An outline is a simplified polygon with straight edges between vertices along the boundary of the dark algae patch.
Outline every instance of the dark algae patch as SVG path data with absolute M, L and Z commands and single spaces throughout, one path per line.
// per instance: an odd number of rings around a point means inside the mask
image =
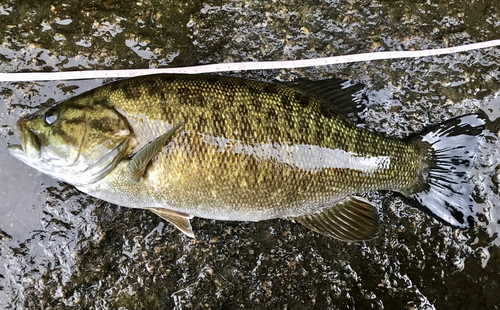
M 344 243 L 317 234 L 298 224 L 285 220 L 258 222 L 229 222 L 195 219 L 192 226 L 198 238 L 191 240 L 151 213 L 114 206 L 80 193 L 74 188 L 38 173 L 9 156 L 6 145 L 18 143 L 15 121 L 41 104 L 49 105 L 101 85 L 105 80 L 0 83 L 0 186 L 0 308 L 13 309 L 431 309 L 495 309 L 500 301 L 498 294 L 500 198 L 498 194 L 499 148 L 498 139 L 500 56 L 498 47 L 481 50 L 431 57 L 377 61 L 304 69 L 231 72 L 222 74 L 265 81 L 316 80 L 337 77 L 365 84 L 364 93 L 368 108 L 361 116 L 359 126 L 388 136 L 403 138 L 454 117 L 483 110 L 489 118 L 486 142 L 473 171 L 475 207 L 479 213 L 475 226 L 468 230 L 458 230 L 438 222 L 398 195 L 382 192 L 371 192 L 368 198 L 380 207 L 381 227 L 375 240 L 359 243 Z M 257 2 L 233 1 L 186 2 L 158 1 L 50 1 L 42 3 L 5 0 L 0 2 L 0 72 L 141 68 L 244 61 L 297 59 L 391 50 L 405 50 L 449 47 L 500 38 L 500 7 L 493 1 L 298 1 Z

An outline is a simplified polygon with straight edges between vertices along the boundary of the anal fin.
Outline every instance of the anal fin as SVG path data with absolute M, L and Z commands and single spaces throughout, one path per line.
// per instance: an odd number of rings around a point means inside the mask
M 378 227 L 378 214 L 376 208 L 368 201 L 361 197 L 351 196 L 342 202 L 320 213 L 301 216 L 292 218 L 305 226 L 321 234 L 344 241 L 360 241 L 375 238 Z
M 157 215 L 171 223 L 178 229 L 189 237 L 191 238 L 195 238 L 190 221 L 190 219 L 193 217 L 186 214 L 166 209 L 160 208 L 145 208 L 150 211 L 151 211 Z

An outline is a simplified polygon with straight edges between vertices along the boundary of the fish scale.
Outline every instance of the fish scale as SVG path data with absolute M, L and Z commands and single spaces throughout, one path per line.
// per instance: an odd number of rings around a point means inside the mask
M 156 128 L 148 122 L 161 116 L 161 121 L 169 125 L 184 121 L 181 133 L 153 160 L 142 182 L 147 183 L 150 175 L 157 171 L 169 171 L 173 177 L 160 181 L 155 179 L 153 187 L 140 184 L 124 184 L 130 194 L 136 196 L 152 196 L 157 201 L 168 201 L 172 209 L 203 217 L 214 217 L 218 206 L 225 206 L 226 213 L 218 216 L 227 220 L 276 218 L 286 216 L 292 217 L 330 206 L 348 195 L 375 189 L 385 189 L 403 191 L 415 185 L 422 163 L 422 152 L 410 144 L 388 139 L 358 128 L 349 123 L 343 115 L 322 115 L 320 100 L 300 94 L 288 87 L 254 81 L 210 76 L 153 76 L 131 81 L 117 90 L 112 85 L 99 88 L 93 96 L 104 99 L 109 98 L 107 105 L 126 112 L 128 120 L 146 117 L 144 121 L 132 125 L 138 140 L 149 142 L 165 131 L 165 127 Z M 397 179 L 391 169 L 363 169 L 361 162 L 380 156 L 392 157 L 390 165 L 404 167 L 407 172 L 399 170 Z M 323 159 L 323 164 L 310 152 L 305 151 L 309 146 L 345 150 L 344 157 Z M 286 154 L 288 146 L 301 145 L 304 150 L 295 149 L 296 159 L 284 163 L 277 154 Z M 161 100 L 159 96 L 153 96 L 145 85 L 152 85 L 153 92 L 173 93 L 169 100 Z M 225 142 L 227 147 L 210 145 L 202 137 L 214 137 Z M 118 169 L 106 178 L 107 183 L 121 183 L 120 173 Z M 191 94 L 201 91 L 204 105 L 193 104 Z M 264 145 L 270 149 L 270 156 L 259 156 L 257 148 Z M 278 122 L 267 122 L 268 111 L 273 111 L 278 117 Z M 313 169 L 315 159 L 320 165 L 332 165 L 320 171 Z M 247 107 L 248 115 L 238 114 L 242 106 Z M 122 88 L 140 90 L 128 95 Z M 352 165 L 352 169 L 333 168 L 336 164 L 343 167 Z M 312 167 L 309 172 L 299 168 L 303 166 Z M 141 107 L 140 102 L 147 102 L 147 110 Z M 298 194 L 296 188 L 307 188 Z M 288 128 L 288 122 L 296 125 Z
M 65 101 L 18 122 L 22 145 L 9 148 L 12 154 L 33 167 L 62 180 L 93 196 L 122 206 L 148 209 L 166 219 L 190 236 L 194 236 L 189 219 L 196 216 L 210 219 L 254 221 L 278 218 L 292 218 L 318 232 L 338 239 L 354 241 L 372 238 L 376 232 L 378 217 L 376 207 L 359 195 L 371 190 L 391 190 L 409 196 L 426 207 L 438 218 L 450 224 L 461 227 L 469 226 L 474 213 L 467 202 L 470 198 L 469 171 L 481 145 L 484 120 L 479 114 L 460 117 L 442 124 L 426 133 L 404 140 L 388 138 L 354 126 L 340 109 L 350 113 L 358 109 L 349 98 L 354 91 L 335 80 L 328 81 L 289 83 L 270 83 L 212 75 L 152 75 L 113 82 Z

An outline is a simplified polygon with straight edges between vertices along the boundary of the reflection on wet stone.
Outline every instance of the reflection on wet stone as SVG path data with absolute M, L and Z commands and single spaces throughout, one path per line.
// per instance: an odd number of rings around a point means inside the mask
M 313 233 L 301 226 L 285 220 L 250 223 L 235 223 L 196 219 L 192 223 L 198 239 L 190 240 L 157 217 L 144 211 L 123 208 L 102 202 L 23 166 L 8 155 L 5 146 L 0 154 L 0 308 L 25 309 L 321 309 L 492 309 L 498 304 L 500 205 L 498 189 L 499 144 L 496 133 L 492 132 L 474 170 L 475 199 L 479 213 L 477 227 L 464 231 L 442 225 L 394 194 L 375 192 L 368 197 L 381 207 L 383 225 L 376 239 L 358 244 L 346 244 Z M 498 4 L 490 0 L 469 3 L 388 1 L 293 1 L 272 3 L 216 0 L 208 2 L 128 1 L 54 1 L 46 3 L 25 3 L 9 1 L 0 4 L 0 72 L 143 68 L 243 61 L 297 59 L 377 51 L 421 49 L 453 46 L 499 38 Z M 500 48 L 480 50 L 434 57 L 377 61 L 305 69 L 229 72 L 223 74 L 265 80 L 323 79 L 331 76 L 366 83 L 369 108 L 360 126 L 389 136 L 404 137 L 452 117 L 483 109 L 494 122 L 500 115 L 498 91 Z M 19 116 L 29 113 L 32 107 L 61 100 L 101 85 L 103 80 L 67 82 L 0 83 L 0 115 L 2 128 L 11 128 L 0 131 L 1 145 L 18 142 L 11 132 Z

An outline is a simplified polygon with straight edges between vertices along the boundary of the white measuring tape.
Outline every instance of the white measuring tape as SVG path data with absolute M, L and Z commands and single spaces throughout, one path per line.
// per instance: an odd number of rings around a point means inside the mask
M 35 81 L 58 80 L 92 79 L 97 78 L 121 78 L 163 73 L 171 73 L 190 74 L 232 71 L 259 70 L 270 69 L 284 69 L 331 65 L 354 62 L 403 58 L 413 58 L 446 54 L 496 46 L 500 46 L 500 40 L 494 40 L 483 42 L 454 47 L 414 51 L 390 51 L 358 54 L 302 60 L 280 61 L 252 62 L 226 63 L 174 68 L 144 69 L 116 70 L 71 71 L 65 72 L 40 72 L 18 73 L 0 73 L 0 82 L 13 81 Z

